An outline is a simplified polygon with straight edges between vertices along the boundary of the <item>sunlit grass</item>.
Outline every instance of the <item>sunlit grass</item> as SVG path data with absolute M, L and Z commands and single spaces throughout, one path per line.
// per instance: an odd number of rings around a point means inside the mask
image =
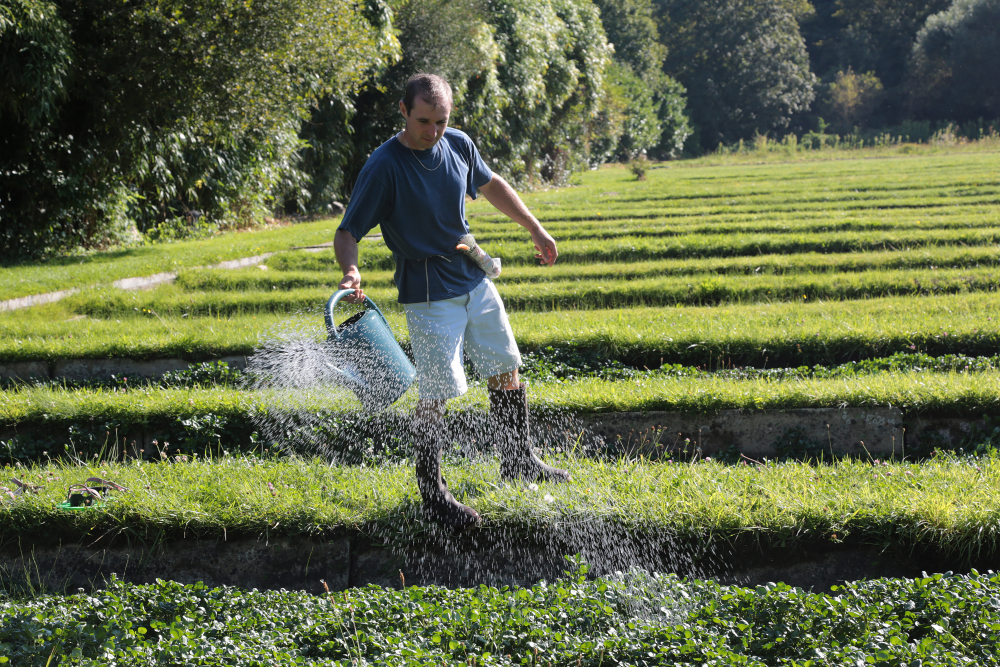
M 934 354 L 993 355 L 1000 346 L 1000 304 L 992 293 L 970 293 L 945 296 L 893 297 L 852 301 L 819 301 L 803 297 L 802 302 L 701 307 L 632 307 L 609 310 L 583 310 L 552 305 L 552 312 L 511 312 L 510 321 L 521 350 L 570 345 L 593 350 L 600 354 L 654 368 L 663 363 L 678 363 L 715 368 L 721 366 L 793 367 L 805 364 L 835 365 L 846 361 L 883 356 L 899 352 L 924 351 Z M 81 318 L 63 302 L 0 315 L 0 358 L 6 361 L 78 358 L 151 358 L 180 357 L 193 361 L 229 355 L 250 355 L 266 337 L 289 331 L 302 331 L 324 337 L 322 308 L 327 293 L 316 291 L 316 302 L 305 314 L 256 312 L 235 316 L 165 317 L 158 312 L 146 312 L 157 292 L 120 295 L 121 301 L 135 304 L 109 319 Z M 379 302 L 396 337 L 405 344 L 408 339 L 404 317 L 389 300 Z
M 872 270 L 982 268 L 1000 265 L 1000 246 L 927 246 L 913 249 L 856 253 L 820 253 L 816 252 L 688 259 L 668 259 L 639 262 L 599 262 L 580 265 L 558 262 L 553 267 L 517 266 L 504 267 L 502 275 L 496 282 L 501 286 L 519 283 L 601 278 L 626 280 L 661 276 L 774 274 L 859 272 Z M 274 258 L 267 263 L 274 271 L 246 270 L 210 270 L 181 272 L 177 282 L 186 290 L 264 289 L 336 283 L 340 276 L 333 251 L 315 253 L 291 253 Z M 394 285 L 391 270 L 372 270 L 363 272 L 363 283 L 367 286 L 389 287 Z
M 817 233 L 854 234 L 856 238 L 839 240 L 844 249 L 914 244 L 985 242 L 972 228 L 996 225 L 1000 180 L 993 155 L 960 146 L 949 148 L 898 148 L 874 153 L 896 155 L 888 159 L 868 160 L 865 152 L 810 152 L 821 160 L 788 164 L 753 164 L 755 158 L 731 156 L 663 164 L 649 171 L 648 181 L 638 182 L 620 165 L 578 175 L 578 186 L 524 194 L 528 204 L 567 245 L 565 259 L 593 260 L 595 251 L 573 250 L 574 235 L 605 236 L 627 234 L 689 233 L 702 229 L 706 236 L 767 231 L 803 235 L 809 228 Z M 330 241 L 337 223 L 336 219 L 243 233 L 225 234 L 208 240 L 180 242 L 0 268 L 0 298 L 105 284 L 111 280 L 213 264 L 219 261 Z M 510 224 L 492 224 L 503 219 L 482 198 L 468 206 L 473 232 L 490 241 L 490 250 L 511 262 L 530 262 L 530 246 L 523 231 Z M 730 239 L 728 254 L 768 252 L 764 239 Z M 725 251 L 694 235 L 688 256 Z M 362 246 L 362 264 L 368 254 L 384 265 L 389 255 L 380 243 Z M 776 252 L 790 251 L 794 246 L 788 239 Z M 660 216 L 659 223 L 635 223 Z M 498 239 L 510 239 L 499 252 Z M 953 235 L 933 236 L 950 228 Z M 603 233 L 599 221 L 609 221 Z M 742 164 L 719 164 L 734 160 Z
M 736 379 L 711 376 L 675 377 L 652 374 L 629 380 L 575 379 L 571 381 L 535 383 L 529 387 L 529 401 L 537 407 L 583 413 L 612 412 L 672 411 L 709 414 L 731 409 L 746 410 L 857 407 L 898 407 L 916 413 L 924 412 L 938 415 L 977 416 L 1000 408 L 1000 372 L 910 372 L 882 373 L 833 379 L 802 378 L 790 379 Z M 290 389 L 281 392 L 249 391 L 226 387 L 166 389 L 144 387 L 127 391 L 105 388 L 24 387 L 0 391 L 0 424 L 21 424 L 88 420 L 148 423 L 167 418 L 209 414 L 246 419 L 256 410 L 293 403 L 301 410 L 355 411 L 361 407 L 347 390 L 306 391 L 296 397 Z M 480 385 L 452 404 L 453 409 L 487 409 L 487 393 Z M 417 392 L 413 388 L 394 407 L 404 414 L 414 406 Z
M 940 457 L 918 465 L 898 462 L 844 461 L 819 466 L 799 463 L 731 466 L 703 460 L 692 463 L 652 463 L 641 459 L 598 462 L 564 455 L 554 458 L 574 475 L 571 484 L 530 486 L 499 482 L 496 462 L 446 464 L 445 473 L 456 496 L 478 510 L 494 528 L 510 525 L 523 531 L 597 522 L 655 532 L 665 530 L 683 535 L 760 535 L 795 540 L 853 541 L 901 547 L 932 547 L 946 553 L 986 556 L 996 551 L 1000 534 L 1000 463 L 996 459 L 962 460 Z M 80 465 L 56 462 L 2 469 L 4 478 L 13 475 L 40 486 L 39 492 L 1 506 L 0 538 L 6 540 L 56 530 L 65 540 L 86 534 L 96 537 L 120 534 L 147 539 L 162 530 L 169 535 L 195 537 L 232 537 L 240 535 L 335 535 L 369 526 L 392 525 L 408 532 L 419 529 L 420 519 L 413 514 L 419 498 L 411 467 L 405 463 L 370 467 L 333 466 L 319 460 L 245 458 L 234 456 L 175 463 L 172 453 L 167 463 L 97 462 Z M 113 494 L 105 507 L 91 511 L 69 512 L 57 509 L 67 486 L 92 476 L 111 479 L 130 488 L 127 493 Z
M 209 265 L 228 260 L 259 255 L 269 252 L 288 250 L 292 246 L 314 245 L 331 241 L 339 220 L 333 219 L 281 227 L 222 234 L 210 239 L 160 244 L 54 259 L 48 261 L 0 267 L 0 300 L 66 289 L 105 285 L 117 279 L 175 271 L 181 268 Z

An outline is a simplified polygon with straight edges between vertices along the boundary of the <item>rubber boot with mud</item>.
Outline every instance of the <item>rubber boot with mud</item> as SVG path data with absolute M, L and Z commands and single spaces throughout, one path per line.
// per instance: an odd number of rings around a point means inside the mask
M 490 421 L 500 459 L 500 477 L 507 480 L 518 479 L 531 482 L 538 481 L 560 482 L 569 481 L 571 477 L 568 471 L 549 466 L 541 461 L 531 449 L 526 390 L 526 385 L 522 382 L 517 390 L 490 389 Z
M 477 512 L 471 508 L 458 502 L 449 491 L 446 483 L 441 475 L 441 462 L 442 442 L 440 434 L 441 423 L 414 423 L 412 430 L 414 445 L 415 468 L 418 487 L 422 498 L 424 511 L 430 519 L 458 533 L 470 527 L 480 525 L 482 521 Z

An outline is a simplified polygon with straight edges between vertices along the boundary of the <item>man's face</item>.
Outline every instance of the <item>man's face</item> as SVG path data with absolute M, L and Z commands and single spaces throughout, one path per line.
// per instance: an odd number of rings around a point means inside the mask
M 419 96 L 415 98 L 408 115 L 405 106 L 400 101 L 400 111 L 405 120 L 404 132 L 407 145 L 416 150 L 425 150 L 433 147 L 442 137 L 447 127 L 451 109 L 449 104 L 445 103 L 434 106 Z

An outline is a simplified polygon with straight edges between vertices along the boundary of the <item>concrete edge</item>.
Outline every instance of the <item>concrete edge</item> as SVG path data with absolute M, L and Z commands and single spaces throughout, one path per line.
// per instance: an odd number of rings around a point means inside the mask
M 40 379 L 82 381 L 93 379 L 109 379 L 113 376 L 131 375 L 149 378 L 162 376 L 164 373 L 191 368 L 201 363 L 178 358 L 138 360 L 128 358 L 106 359 L 94 359 L 73 358 L 51 361 L 29 361 L 0 363 L 0 379 L 11 380 L 21 380 Z M 231 355 L 211 360 L 226 362 L 229 366 L 242 370 L 246 368 L 247 358 L 242 355 Z
M 612 528 L 606 537 L 585 534 L 576 539 L 557 527 L 548 526 L 517 542 L 484 529 L 480 535 L 456 537 L 435 534 L 436 528 L 431 525 L 428 538 L 404 545 L 384 546 L 358 535 L 321 539 L 292 538 L 223 540 L 213 539 L 175 540 L 148 545 L 109 546 L 9 544 L 0 552 L 0 581 L 50 590 L 101 589 L 114 573 L 119 579 L 138 584 L 152 583 L 159 578 L 189 584 L 201 581 L 212 587 L 225 585 L 266 590 L 291 589 L 321 594 L 324 580 L 332 591 L 374 584 L 393 589 L 405 585 L 461 587 L 514 585 L 528 587 L 541 580 L 558 580 L 567 566 L 564 554 L 581 554 L 591 567 L 591 576 L 607 576 L 635 568 L 747 586 L 779 581 L 813 591 L 828 591 L 830 586 L 867 578 L 920 576 L 921 571 L 937 572 L 997 569 L 997 556 L 975 558 L 973 563 L 959 557 L 944 558 L 934 553 L 905 555 L 865 545 L 848 545 L 823 542 L 762 548 L 754 543 L 723 551 L 678 543 L 671 534 L 624 535 Z
M 0 301 L 0 312 L 4 312 L 59 301 L 79 291 L 78 289 L 70 289 L 53 292 Z
M 535 412 L 533 430 L 538 446 L 571 448 L 576 444 L 588 448 L 656 458 L 670 457 L 713 456 L 733 450 L 751 458 L 780 455 L 773 445 L 784 437 L 790 448 L 807 449 L 810 456 L 836 455 L 901 457 L 917 449 L 929 451 L 938 446 L 956 446 L 965 440 L 976 429 L 985 426 L 980 419 L 933 417 L 904 413 L 900 408 L 807 408 L 751 411 L 725 410 L 711 416 L 667 411 L 546 415 L 545 409 Z M 180 357 L 145 361 L 130 359 L 67 359 L 51 362 L 31 361 L 0 363 L 0 379 L 40 379 L 81 381 L 127 375 L 151 378 L 198 365 Z M 482 422 L 481 414 L 455 411 L 449 417 L 454 442 L 471 447 Z M 241 370 L 246 368 L 247 358 L 239 354 L 215 359 Z M 158 436 L 147 433 L 146 441 Z
M 177 279 L 177 274 L 172 272 L 166 272 L 144 277 L 135 277 L 118 280 L 112 283 L 112 286 L 125 290 L 147 289 L 160 284 L 172 282 Z

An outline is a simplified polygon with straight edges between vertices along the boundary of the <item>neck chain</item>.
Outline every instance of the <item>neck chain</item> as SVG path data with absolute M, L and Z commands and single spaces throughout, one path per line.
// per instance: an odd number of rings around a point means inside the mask
M 441 166 L 443 162 L 444 154 L 443 150 L 438 164 L 433 168 L 429 168 L 425 166 L 415 154 L 412 148 L 408 144 L 405 139 L 405 135 L 403 131 L 402 131 L 397 134 L 397 138 L 398 137 L 402 136 L 403 141 L 402 142 L 410 151 L 414 158 L 421 167 L 425 170 L 430 171 L 434 171 Z

